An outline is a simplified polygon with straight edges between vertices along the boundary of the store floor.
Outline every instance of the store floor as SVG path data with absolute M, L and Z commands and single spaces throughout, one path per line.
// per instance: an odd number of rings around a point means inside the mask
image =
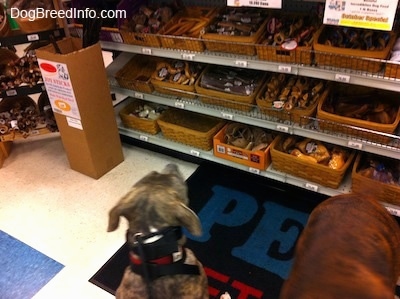
M 114 297 L 88 281 L 93 274 L 118 250 L 125 240 L 126 221 L 122 221 L 119 230 L 107 234 L 108 212 L 121 196 L 125 194 L 136 181 L 152 170 L 160 170 L 168 163 L 176 163 L 186 179 L 196 169 L 197 165 L 130 145 L 123 144 L 125 161 L 97 180 L 71 170 L 58 133 L 14 142 L 12 151 L 0 171 L 0 230 L 23 242 L 65 266 L 33 298 L 65 298 L 106 299 Z

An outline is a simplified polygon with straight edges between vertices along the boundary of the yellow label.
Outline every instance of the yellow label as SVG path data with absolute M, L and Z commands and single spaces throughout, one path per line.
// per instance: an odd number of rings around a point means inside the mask
M 391 30 L 391 25 L 388 23 L 377 22 L 361 21 L 349 19 L 342 19 L 339 21 L 339 25 L 344 26 L 360 28 L 372 29 L 379 30 L 383 30 L 387 31 Z

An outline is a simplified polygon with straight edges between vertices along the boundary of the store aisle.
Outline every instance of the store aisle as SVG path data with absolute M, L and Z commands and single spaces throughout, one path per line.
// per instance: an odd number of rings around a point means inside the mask
M 161 170 L 168 162 L 177 163 L 185 179 L 196 169 L 197 165 L 125 144 L 123 146 L 125 161 L 97 180 L 71 170 L 58 133 L 14 142 L 13 149 L 0 171 L 0 230 L 25 243 L 64 266 L 60 272 L 33 297 L 36 298 L 79 298 L 91 299 L 114 298 L 108 293 L 87 281 L 125 241 L 126 222 L 121 222 L 120 228 L 114 233 L 106 233 L 109 210 L 121 196 L 125 194 L 136 181 L 152 170 Z

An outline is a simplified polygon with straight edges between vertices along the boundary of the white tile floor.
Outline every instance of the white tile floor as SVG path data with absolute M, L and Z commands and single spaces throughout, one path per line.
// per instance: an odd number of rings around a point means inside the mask
M 172 162 L 178 164 L 183 175 L 187 178 L 196 169 L 197 165 L 125 144 L 123 146 L 125 161 L 97 180 L 71 170 L 58 133 L 14 142 L 12 151 L 0 171 L 0 229 L 65 265 L 64 269 L 37 294 L 34 298 L 71 298 L 100 299 L 114 298 L 110 294 L 87 281 L 124 242 L 126 223 L 122 222 L 120 227 L 115 233 L 106 233 L 109 210 L 126 191 L 139 179 L 152 170 L 160 170 L 168 163 Z

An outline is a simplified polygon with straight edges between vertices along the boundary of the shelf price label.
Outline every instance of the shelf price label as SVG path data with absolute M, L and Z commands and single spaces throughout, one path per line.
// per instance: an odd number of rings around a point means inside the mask
M 244 60 L 236 60 L 235 62 L 235 66 L 245 68 L 249 67 L 248 66 L 248 62 Z
M 175 107 L 181 109 L 185 109 L 185 104 L 182 102 L 176 101 L 174 105 Z
M 363 144 L 359 142 L 349 141 L 348 142 L 348 147 L 354 148 L 360 150 L 363 148 Z
M 195 57 L 195 54 L 187 53 L 182 53 L 182 55 L 181 55 L 183 60 L 188 60 L 193 61 Z
M 200 152 L 198 150 L 192 149 L 190 150 L 190 154 L 196 157 L 199 157 L 200 156 Z
M 270 8 L 282 8 L 282 0 L 227 0 L 227 6 L 247 6 L 251 7 Z
M 143 93 L 135 92 L 134 95 L 135 98 L 140 99 L 144 99 L 144 97 Z
M 249 172 L 255 174 L 260 175 L 260 170 L 252 167 L 249 167 Z
M 229 113 L 221 112 L 222 119 L 223 118 L 229 120 L 233 120 L 234 116 L 233 115 Z
M 339 74 L 335 74 L 335 80 L 339 82 L 345 83 L 349 83 L 350 81 L 350 77 L 349 75 Z
M 148 55 L 152 55 L 152 49 L 150 48 L 142 48 L 142 54 Z
M 288 133 L 289 131 L 289 127 L 287 126 L 278 124 L 276 127 L 276 130 L 284 133 Z
M 144 135 L 140 135 L 139 138 L 141 141 L 148 142 L 148 138 L 149 140 L 148 136 Z
M 16 96 L 17 94 L 17 93 L 16 89 L 10 89 L 12 90 L 7 90 L 6 93 L 7 96 Z
M 27 40 L 31 42 L 34 41 L 38 41 L 39 39 L 39 35 L 37 34 L 29 34 L 31 35 L 27 35 Z
M 307 182 L 304 184 L 304 188 L 311 191 L 318 192 L 319 187 L 317 185 Z
M 278 67 L 278 71 L 284 73 L 291 73 L 292 69 L 291 66 L 285 65 L 279 65 Z

